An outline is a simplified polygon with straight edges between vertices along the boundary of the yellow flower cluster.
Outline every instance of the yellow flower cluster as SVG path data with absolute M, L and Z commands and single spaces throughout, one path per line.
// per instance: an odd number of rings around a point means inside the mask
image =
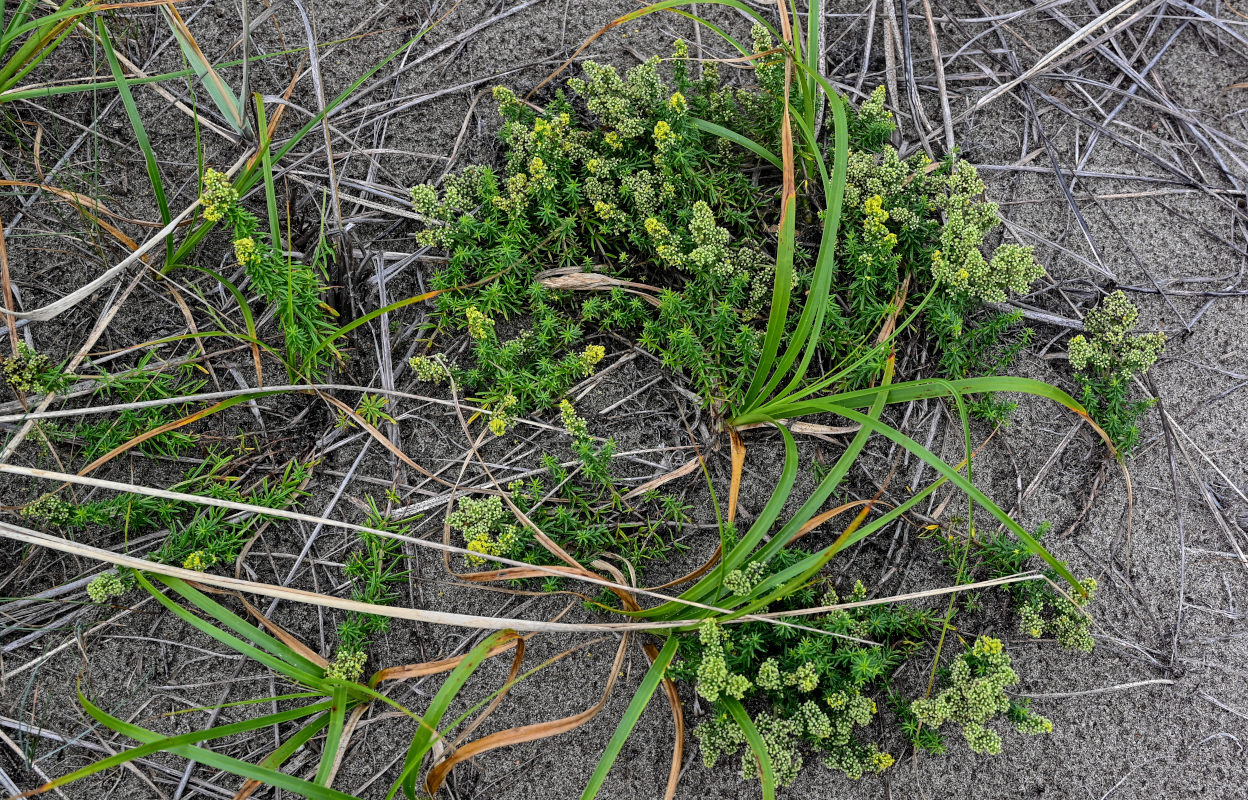
M 475 306 L 471 306 L 466 309 L 465 313 L 469 335 L 475 340 L 480 341 L 485 339 L 493 333 L 494 327 L 494 321 L 483 313 Z
M 592 374 L 595 366 L 602 361 L 606 354 L 605 347 L 600 345 L 588 345 L 580 355 L 580 363 L 582 370 L 583 376 L 587 377 Z
M 203 188 L 200 199 L 205 208 L 204 213 L 205 218 L 212 222 L 217 222 L 224 218 L 231 207 L 238 202 L 239 197 L 230 180 L 225 174 L 213 169 L 207 169 L 203 178 Z
M 514 416 L 508 411 L 518 403 L 518 399 L 512 394 L 508 394 L 492 409 L 489 424 L 489 428 L 495 436 L 503 436 L 506 432 L 507 428 L 514 420 Z
M 236 258 L 241 266 L 254 266 L 258 260 L 258 251 L 256 241 L 251 237 L 245 237 L 233 241 Z
M 475 554 L 502 556 L 510 552 L 519 541 L 517 526 L 502 523 L 506 516 L 501 500 L 496 494 L 479 499 L 465 497 L 458 500 L 458 509 L 448 516 L 448 525 L 462 533 L 468 550 Z M 486 563 L 486 558 L 471 554 L 466 557 L 469 563 L 477 567 Z
M 216 557 L 201 550 L 197 550 L 189 554 L 184 561 L 182 566 L 185 569 L 201 572 L 205 571 L 217 561 Z
M 336 653 L 334 661 L 325 669 L 324 676 L 328 678 L 352 682 L 356 682 L 362 677 L 367 655 L 361 650 L 341 650 Z
M 675 135 L 670 126 L 666 121 L 660 120 L 655 125 L 653 131 L 653 137 L 656 144 L 660 149 L 664 149 L 674 141 Z

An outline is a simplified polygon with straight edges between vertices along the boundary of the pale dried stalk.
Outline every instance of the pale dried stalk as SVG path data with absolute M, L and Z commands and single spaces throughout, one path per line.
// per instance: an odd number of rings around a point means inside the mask
M 378 615 L 442 624 L 488 629 L 505 629 L 553 631 L 609 631 L 650 630 L 690 626 L 689 620 L 671 622 L 578 624 L 471 616 L 374 605 L 299 590 L 196 572 L 120 555 L 7 523 L 0 523 L 0 536 L 42 546 L 104 562 L 271 597 Z M 563 570 L 481 553 L 435 541 L 406 536 L 383 530 L 295 511 L 279 509 L 41 469 L 0 463 L 0 473 L 139 494 L 198 505 L 204 505 L 371 534 L 446 553 L 479 558 L 552 576 L 568 578 L 625 592 L 633 592 L 666 602 L 672 602 L 721 614 L 732 614 L 730 610 Z M 876 646 L 876 642 L 750 614 L 736 618 L 742 621 L 762 621 Z

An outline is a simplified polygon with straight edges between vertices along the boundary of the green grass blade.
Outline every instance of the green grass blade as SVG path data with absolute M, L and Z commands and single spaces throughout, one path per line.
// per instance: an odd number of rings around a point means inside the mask
M 164 4 L 159 7 L 179 44 L 184 56 L 193 68 L 226 121 L 236 133 L 242 134 L 246 127 L 242 106 L 238 98 L 213 67 L 210 61 L 202 51 L 179 14 L 172 4 Z
M 647 672 L 622 717 L 581 796 L 581 800 L 593 800 L 597 795 L 611 768 L 664 676 L 666 670 L 676 652 L 677 639 L 673 636 L 669 636 L 652 665 Z
M 741 728 L 754 755 L 757 760 L 762 784 L 762 792 L 764 800 L 775 800 L 775 779 L 769 756 L 759 732 L 739 700 L 729 697 L 720 699 L 727 707 L 734 719 Z
M 252 341 L 258 341 L 258 335 L 254 317 L 244 294 L 232 282 L 216 271 L 196 265 L 188 264 L 178 264 L 177 267 L 195 270 L 213 278 L 227 290 L 235 299 L 239 306 L 249 336 Z M 209 313 L 214 313 L 213 309 L 209 306 Z
M 761 395 L 777 355 L 788 316 L 792 284 L 793 264 L 796 246 L 795 235 L 796 197 L 791 195 L 785 199 L 785 206 L 782 216 L 782 226 L 779 232 L 772 303 L 765 335 L 763 350 L 757 363 L 744 401 L 744 408 L 751 408 Z
M 681 600 L 699 602 L 721 586 L 723 574 L 740 566 L 771 529 L 791 494 L 796 478 L 799 462 L 798 452 L 794 438 L 787 429 L 779 427 L 786 448 L 781 475 L 763 511 L 735 547 L 723 554 L 721 567 L 702 578 L 679 596 Z M 624 612 L 630 616 L 639 619 L 668 619 L 691 615 L 699 618 L 706 613 L 679 602 L 669 601 L 652 608 L 637 612 Z
M 73 28 L 78 19 L 90 12 L 89 8 L 77 7 L 71 2 L 64 5 L 58 11 L 13 27 L 0 38 L 0 53 L 7 54 L 0 68 L 0 87 L 11 88 L 16 81 L 33 69 L 32 61 L 45 59 Z M 15 41 L 27 32 L 31 34 L 15 51 L 11 52 Z
M 807 9 L 807 39 L 804 64 L 799 54 L 797 62 L 804 70 L 804 76 L 805 122 L 807 127 L 813 130 L 817 116 L 818 105 L 815 99 L 817 95 L 817 87 L 814 81 L 810 79 L 809 74 L 820 72 L 819 34 L 822 23 L 822 10 L 819 0 L 808 0 Z M 794 19 L 800 21 L 800 17 L 794 12 Z
M 410 800 L 416 797 L 416 780 L 422 760 L 440 736 L 437 729 L 447 709 L 467 681 L 486 657 L 490 649 L 503 638 L 514 634 L 509 631 L 497 631 L 476 646 L 448 676 L 434 697 L 420 722 L 420 726 L 415 735 L 409 748 L 401 775 L 386 796 L 386 800 L 393 798 L 400 788 Z
M 28 53 L 12 58 L 5 66 L 0 74 L 0 91 L 5 91 L 12 88 L 33 71 L 62 44 L 65 39 L 74 31 L 76 20 L 69 20 L 59 24 L 49 31 L 39 31 L 31 40 L 35 45 Z M 46 37 L 52 36 L 51 41 Z
M 839 485 L 857 460 L 872 432 L 863 426 L 857 433 L 809 498 L 796 513 L 758 554 L 757 558 L 768 561 L 781 551 L 795 533 L 815 515 Z M 882 392 L 872 405 L 868 413 L 872 419 L 878 419 L 885 404 Z M 886 364 L 881 380 L 881 386 L 886 387 L 891 384 L 894 366 L 892 358 Z
M 114 754 L 52 781 L 40 788 L 45 791 L 57 787 L 64 786 L 89 776 L 158 752 L 171 751 L 177 747 L 235 735 L 298 719 L 326 711 L 329 707 L 329 700 L 320 703 L 276 713 L 254 719 L 170 737 L 161 736 L 154 741 Z M 98 720 L 107 725 L 96 713 L 107 715 L 88 701 L 80 692 L 79 697 L 85 708 Z
M 321 786 L 329 787 L 330 778 L 341 742 L 345 724 L 345 713 L 349 703 L 348 699 L 347 684 L 343 682 L 333 686 L 332 704 L 327 733 L 314 783 Z
M 782 169 L 782 162 L 776 155 L 762 145 L 745 136 L 717 124 L 697 118 L 691 118 L 690 122 L 695 128 L 729 140 L 752 152 L 767 161 L 778 169 Z
M 795 592 L 815 577 L 836 554 L 881 529 L 903 515 L 948 481 L 942 477 L 923 490 L 896 507 L 818 552 L 810 555 L 787 568 L 768 577 L 752 591 L 746 604 L 735 610 L 731 615 L 721 618 L 722 622 L 759 611 L 774 602 Z
M 816 133 L 805 121 L 795 118 L 808 150 L 813 156 L 825 189 L 824 222 L 812 285 L 798 328 L 783 357 L 772 382 L 761 395 L 766 396 L 783 377 L 788 374 L 798 352 L 802 351 L 802 361 L 792 372 L 789 382 L 779 393 L 782 398 L 799 387 L 818 348 L 825 317 L 831 284 L 837 269 L 835 258 L 848 165 L 848 121 L 844 101 L 834 94 L 828 100 L 833 112 L 834 124 L 834 160 L 832 177 L 828 176 L 826 165 L 819 151 Z M 808 310 L 813 307 L 815 312 L 813 317 L 808 317 Z
M 197 629 L 239 653 L 246 656 L 295 681 L 318 688 L 326 684 L 318 668 L 315 672 L 302 670 L 281 659 L 221 630 L 217 627 L 192 614 L 159 591 L 140 573 L 136 572 L 136 580 L 163 605 L 178 617 Z
M 825 189 L 825 216 L 812 284 L 795 330 L 770 378 L 756 396 L 755 402 L 763 401 L 792 370 L 790 381 L 780 395 L 785 396 L 799 385 L 817 348 L 826 312 L 832 279 L 836 270 L 835 259 L 836 240 L 838 235 L 847 159 L 838 150 L 834 172 L 836 177 L 829 178 L 823 158 L 819 151 L 813 133 L 800 116 L 790 114 L 793 121 L 815 162 Z M 796 370 L 791 369 L 800 352 L 804 357 Z M 838 98 L 835 108 L 841 109 Z M 838 126 L 838 134 L 842 131 L 844 126 Z
M 950 397 L 952 391 L 965 395 L 1002 392 L 1027 394 L 1051 400 L 1088 419 L 1088 412 L 1081 404 L 1061 389 L 1045 382 L 1029 378 L 1010 376 L 989 376 L 943 381 L 924 379 L 891 385 L 887 390 L 887 403 L 891 405 L 922 399 Z M 822 413 L 839 408 L 864 408 L 885 390 L 880 387 L 871 387 L 815 399 L 779 404 L 767 411 L 776 418 L 791 419 L 815 413 Z
M 892 427 L 868 416 L 847 408 L 838 408 L 834 412 L 885 436 L 922 460 L 971 497 L 973 501 L 986 509 L 1036 555 L 1040 557 L 1062 577 L 1082 594 L 1083 589 L 1065 564 L 1057 559 L 983 492 L 946 462 L 909 437 Z
M 0 104 L 25 99 L 45 98 L 54 96 L 117 88 L 118 83 L 114 80 L 91 80 L 80 83 L 30 88 L 17 87 L 0 93 Z M 131 77 L 126 79 L 131 87 L 141 85 L 159 83 L 186 78 L 197 74 L 192 68 L 143 77 Z M 255 62 L 304 52 L 307 48 L 294 48 L 251 56 L 250 61 Z M 239 66 L 244 62 L 240 59 L 221 63 L 222 68 Z
M 162 224 L 167 226 L 172 218 L 165 192 L 158 162 L 146 130 L 112 43 L 103 17 L 96 17 L 96 28 L 112 73 L 117 83 L 119 93 L 139 146 L 144 156 L 147 172 L 158 206 Z M 174 248 L 173 237 L 171 233 L 165 238 L 166 263 L 170 263 Z
M 22 15 L 21 8 L 25 8 L 25 13 L 21 18 L 25 20 L 15 25 L 11 23 L 0 38 L 0 52 L 8 52 L 14 42 L 22 36 L 33 31 L 46 31 L 54 28 L 55 24 L 73 20 L 91 12 L 90 8 L 76 5 L 75 2 L 67 2 L 53 12 L 35 19 L 29 19 L 29 13 L 37 6 L 37 2 L 23 3 L 17 14 Z
M 329 723 L 329 713 L 322 713 L 287 738 L 281 745 L 260 762 L 259 767 L 271 769 L 277 769 L 323 729 Z
M 358 798 L 267 768 L 236 759 L 193 745 L 184 744 L 164 749 L 174 754 L 207 766 L 282 789 L 312 800 L 358 800 Z M 167 738 L 154 732 L 113 717 L 82 698 L 83 706 L 93 718 L 113 731 L 148 744 L 155 744 Z
M 265 190 L 266 205 L 272 246 L 281 252 L 282 247 L 273 171 L 273 161 L 271 149 L 271 138 L 268 132 L 267 118 L 264 103 L 258 93 L 255 99 L 261 141 L 260 146 L 263 182 Z
M 319 665 L 301 655 L 295 650 L 258 627 L 246 621 L 210 598 L 184 581 L 172 577 L 157 575 L 156 577 L 224 626 L 229 628 L 256 645 L 295 666 L 306 671 L 315 672 L 320 670 Z

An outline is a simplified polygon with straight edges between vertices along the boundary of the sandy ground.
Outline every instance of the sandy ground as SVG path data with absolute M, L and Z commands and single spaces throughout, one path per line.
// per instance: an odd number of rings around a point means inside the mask
M 1022 682 L 1015 688 L 1055 723 L 1051 737 L 1008 737 L 1001 757 L 976 756 L 953 735 L 947 756 L 903 757 L 887 774 L 852 782 L 812 764 L 782 796 L 788 798 L 1234 798 L 1248 797 L 1248 630 L 1244 624 L 1248 568 L 1234 552 L 1248 549 L 1243 384 L 1248 378 L 1248 319 L 1244 297 L 1200 294 L 1243 289 L 1244 235 L 1222 198 L 1169 184 L 1085 178 L 1073 181 L 1090 236 L 1075 223 L 1023 102 L 1008 97 L 954 125 L 966 157 L 984 166 L 989 189 L 1023 241 L 1060 243 L 1039 248 L 1053 285 L 1033 302 L 1068 318 L 1092 285 L 1114 285 L 1091 261 L 1132 291 L 1147 329 L 1164 329 L 1171 337 L 1166 355 L 1148 376 L 1160 403 L 1146 418 L 1139 449 L 1120 471 L 1085 428 L 1066 441 L 1077 421 L 1041 402 L 1023 401 L 1014 424 L 990 444 L 976 475 L 1007 508 L 1043 469 L 1046 475 L 1019 512 L 1024 525 L 1053 522 L 1051 550 L 1103 586 L 1095 604 L 1097 647 L 1092 655 L 1071 654 L 1017 635 L 1012 624 L 989 616 L 966 619 L 970 630 L 1007 636 Z M 375 92 L 371 100 L 409 96 L 421 102 L 388 120 L 383 140 L 361 125 L 361 144 L 405 151 L 378 159 L 377 180 L 397 188 L 440 175 L 448 162 L 410 154 L 454 155 L 456 166 L 494 158 L 496 117 L 488 97 L 473 105 L 477 93 L 499 82 L 526 91 L 601 24 L 634 6 L 623 2 L 530 2 Z M 206 654 L 212 644 L 158 614 L 147 601 L 125 622 L 90 636 L 86 654 L 74 646 L 4 685 L 5 714 L 103 747 L 73 702 L 75 677 L 123 716 L 151 714 L 142 698 L 175 683 L 181 707 L 215 702 L 222 686 L 237 686 L 235 698 L 270 691 L 271 681 L 249 664 Z M 455 798 L 555 799 L 578 797 L 645 667 L 634 648 L 619 687 L 597 719 L 570 735 L 488 754 L 451 782 Z M 1175 37 L 1153 69 L 1159 85 L 1176 103 L 1233 137 L 1245 136 L 1239 91 L 1221 91 L 1248 73 L 1235 41 L 1214 29 L 1165 18 L 1137 65 Z M 487 727 L 496 730 L 576 713 L 596 702 L 615 644 L 602 641 L 521 683 Z M 674 735 L 668 709 L 656 698 L 599 796 L 623 800 L 661 797 Z M 410 726 L 391 720 L 363 727 L 335 786 L 368 797 L 382 797 L 387 780 L 364 785 L 398 756 Z M 624 67 L 695 34 L 688 18 L 659 15 L 612 30 L 588 51 Z M 607 420 L 626 446 L 681 445 L 684 433 L 673 414 L 638 428 L 636 411 L 675 404 L 676 393 L 661 384 Z M 444 586 L 439 565 L 424 555 L 417 562 L 421 602 L 430 607 L 485 613 L 515 612 L 521 601 Z M 396 623 L 377 660 L 395 664 L 437 657 L 460 646 L 459 632 Z M 729 763 L 707 771 L 689 735 L 679 798 L 757 797 Z M 411 34 L 392 30 L 337 49 L 322 64 L 329 93 L 335 92 Z M 861 6 L 829 10 L 829 62 L 854 85 L 864 43 Z M 1123 110 L 1114 133 L 1148 151 L 1156 134 L 1185 154 L 1194 147 L 1156 110 L 1139 103 Z M 454 418 L 431 413 L 425 425 L 404 432 L 404 449 L 423 464 L 459 454 Z M 1065 167 L 1084 159 L 1089 145 L 1088 128 L 1053 110 L 1038 117 L 1055 156 Z M 1071 387 L 1059 328 L 1042 327 L 1021 372 Z M 1100 173 L 1164 176 L 1164 171 L 1124 145 L 1102 139 L 1081 169 Z M 515 6 L 466 2 L 412 52 L 412 58 Z M 346 35 L 377 7 L 367 3 L 312 2 L 320 41 Z M 742 515 L 759 508 L 778 454 L 764 436 L 751 448 Z M 279 621 L 328 653 L 335 621 L 331 616 L 283 606 Z M 64 796 L 157 797 L 129 772 L 68 787 Z M 85 763 L 92 753 L 41 740 L 39 768 L 53 776 Z M 203 41 L 228 46 L 234 10 L 220 2 L 196 20 Z M 603 407 L 655 371 L 639 364 L 621 372 L 585 401 Z M 1040 53 L 1067 35 L 1053 24 L 1020 23 L 1017 30 Z M 879 4 L 866 91 L 882 79 L 884 4 Z M 916 70 L 931 73 L 925 24 L 912 3 Z M 161 336 L 160 326 L 138 314 L 122 319 L 117 338 Z M 545 638 L 530 648 L 533 665 L 584 640 Z M 932 575 L 915 566 L 885 588 L 899 593 L 930 585 Z M 9 671 L 62 642 L 60 634 L 4 658 Z M 303 533 L 287 530 L 265 539 L 270 552 L 299 551 Z M 388 478 L 393 467 L 377 449 L 361 462 L 360 475 Z M 945 57 L 968 39 L 958 28 L 943 24 L 938 32 Z M 0 766 L 33 786 L 38 780 L 5 747 Z M 927 114 L 939 128 L 941 113 L 930 80 L 919 83 Z M 280 93 L 279 69 L 260 68 L 254 78 L 265 93 Z M 396 699 L 418 705 L 435 685 L 423 682 L 398 691 Z M 701 10 L 735 30 L 744 30 L 739 14 L 703 4 Z M 1081 62 L 1100 81 L 1116 75 L 1094 52 Z M 1072 84 L 1040 79 L 1038 87 L 1071 103 Z M 337 481 L 323 478 L 308 505 L 320 511 Z M 415 22 L 390 9 L 371 28 L 394 28 Z M 524 607 L 526 614 L 555 613 L 564 603 L 555 597 Z M 324 468 L 345 471 L 357 451 L 344 447 Z M 156 144 L 171 147 L 185 126 L 174 118 Z M 256 577 L 271 580 L 283 567 L 252 558 Z M 498 685 L 507 665 L 484 667 L 480 685 Z M 963 76 L 972 66 L 959 60 L 954 88 L 988 85 Z M 704 31 L 700 37 L 707 57 L 729 55 Z M 951 457 L 959 443 L 941 427 L 935 441 Z M 875 569 L 880 555 L 867 552 L 849 570 Z M 1226 185 L 1209 159 L 1199 159 L 1212 184 Z M 342 548 L 329 538 L 319 554 L 331 562 Z M 219 795 L 192 780 L 186 797 Z M 278 11 L 288 36 L 297 30 L 297 17 Z M 156 761 L 180 776 L 184 762 L 162 757 Z M 712 461 L 718 481 L 727 475 L 722 451 Z M 161 728 L 191 730 L 191 714 Z M 109 133 L 125 138 L 124 117 L 117 115 Z M 920 686 L 924 675 L 901 674 L 903 685 Z M 400 230 L 385 248 L 410 247 Z M 130 158 L 130 181 L 141 181 L 141 165 Z M 141 637 L 176 638 L 180 650 Z M 1022 162 L 1034 171 L 990 168 Z M 81 281 L 72 268 L 63 278 L 67 287 Z M 956 117 L 971 101 L 953 97 Z M 1037 55 L 1018 46 L 1025 67 Z M 691 559 L 710 545 L 694 540 Z M 455 444 L 435 435 L 450 426 Z M 1165 437 L 1163 409 L 1176 435 Z M 1240 182 L 1248 173 L 1228 157 Z M 868 450 L 887 465 L 886 448 Z M 1148 293 L 1160 282 L 1172 296 Z M 904 545 L 922 555 L 922 541 Z M 803 444 L 803 464 L 815 450 Z

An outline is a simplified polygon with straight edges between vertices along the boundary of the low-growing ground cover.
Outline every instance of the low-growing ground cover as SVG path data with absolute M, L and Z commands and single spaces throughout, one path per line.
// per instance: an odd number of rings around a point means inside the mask
M 1102 291 L 1074 332 L 1068 318 L 1025 302 L 1046 275 L 963 151 L 909 147 L 901 93 L 835 85 L 822 56 L 826 20 L 729 4 L 753 30 L 713 23 L 627 69 L 575 58 L 543 81 L 490 80 L 472 108 L 501 118 L 497 150 L 398 184 L 342 125 L 378 79 L 440 34 L 428 24 L 330 96 L 318 74 L 304 103 L 236 91 L 204 60 L 178 13 L 160 12 L 186 65 L 170 74 L 193 94 L 185 122 L 235 130 L 234 156 L 210 159 L 197 137 L 175 216 L 133 82 L 112 42 L 126 17 L 95 16 L 91 27 L 147 171 L 157 230 L 140 249 L 96 202 L 80 214 L 147 268 L 125 292 L 156 286 L 177 322 L 106 350 L 107 312 L 77 354 L 14 338 L 3 372 L 14 397 L 2 469 L 20 497 L 3 529 L 34 584 L 5 608 L 25 621 L 15 651 L 54 632 L 67 597 L 77 622 L 155 614 L 163 636 L 233 665 L 219 696 L 123 714 L 98 675 L 67 696 L 92 724 L 121 737 L 70 767 L 36 775 L 19 789 L 89 791 L 123 765 L 177 764 L 174 785 L 235 780 L 230 791 L 326 797 L 469 792 L 463 782 L 510 747 L 571 740 L 603 724 L 608 737 L 579 777 L 550 796 L 612 796 L 621 771 L 644 771 L 655 792 L 678 797 L 690 757 L 741 792 L 785 793 L 826 772 L 837 787 L 878 786 L 913 763 L 1033 751 L 1035 738 L 1062 730 L 1020 690 L 1019 651 L 1040 638 L 1073 676 L 1097 641 L 1099 594 L 1118 578 L 1050 553 L 1074 529 L 1019 514 L 1055 460 L 1006 503 L 993 443 L 1036 424 L 1036 402 L 1088 433 L 1106 482 L 1122 480 L 1154 401 L 1146 377 L 1166 345 L 1123 291 Z M 562 716 L 527 692 L 549 680 L 589 684 L 603 699 Z M 69 316 L 90 290 L 22 303 L 26 331 Z M 55 551 L 96 566 L 40 586 L 36 564 Z M 356 771 L 372 725 L 393 729 L 373 773 Z M 1043 339 L 1070 358 L 1040 381 L 1029 361 Z M 628 756 L 661 726 L 671 749 L 642 763 Z M 586 680 L 579 661 L 615 644 L 606 673 Z M 667 2 L 629 16 L 626 25 L 690 8 Z M 55 650 L 26 662 L 30 689 Z M 366 242 L 349 230 L 384 224 L 386 235 Z M 299 166 L 334 151 L 321 174 Z M 24 743 L 41 736 L 18 719 Z

